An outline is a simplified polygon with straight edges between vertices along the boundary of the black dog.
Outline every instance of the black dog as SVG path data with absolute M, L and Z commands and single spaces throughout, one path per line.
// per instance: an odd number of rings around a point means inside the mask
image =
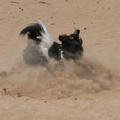
M 39 64 L 40 62 L 44 63 L 49 62 L 49 60 L 53 58 L 54 59 L 58 61 L 61 60 L 69 60 L 71 59 L 75 61 L 80 59 L 83 55 L 82 39 L 79 37 L 80 31 L 81 30 L 76 30 L 74 33 L 69 35 L 70 36 L 65 35 L 61 35 L 59 36 L 59 40 L 60 40 L 62 44 L 57 44 L 59 43 L 55 42 L 52 36 L 48 31 L 45 25 L 39 20 L 36 20 L 38 21 L 32 23 L 21 31 L 20 34 L 21 35 L 28 35 L 28 46 L 24 51 L 24 59 L 26 63 L 31 64 Z M 33 42 L 34 40 L 34 44 L 32 46 L 31 41 Z

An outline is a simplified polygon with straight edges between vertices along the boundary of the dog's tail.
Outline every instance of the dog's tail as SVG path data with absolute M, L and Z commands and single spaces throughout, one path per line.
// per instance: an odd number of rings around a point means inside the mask
M 39 20 L 36 20 L 38 21 L 32 24 L 36 24 L 40 26 L 41 28 L 40 35 L 41 33 L 41 44 L 39 46 L 39 50 L 45 58 L 49 61 L 50 57 L 49 56 L 49 50 L 52 46 L 54 43 L 54 38 L 52 36 L 48 31 L 45 25 Z
M 40 41 L 40 38 L 37 37 L 41 36 L 41 32 L 39 31 L 41 31 L 41 27 L 37 24 L 35 24 L 31 23 L 30 25 L 23 29 L 20 33 L 20 35 L 24 36 L 25 35 L 27 34 L 29 40 Z
M 37 21 L 32 23 L 21 31 L 20 34 L 20 35 L 24 35 L 23 36 L 27 34 L 28 35 L 28 39 L 31 39 L 37 41 L 38 40 L 42 41 L 45 45 L 47 47 L 51 47 L 52 43 L 53 45 L 54 40 L 52 36 L 48 31 L 45 25 L 39 20 L 37 20 Z
M 54 41 L 54 39 L 50 33 L 48 31 L 45 25 L 39 20 L 36 20 L 38 21 L 31 24 L 38 25 L 40 26 L 40 30 L 41 40 L 43 44 L 44 42 L 45 47 L 49 48 L 53 45 Z
M 49 55 L 48 54 L 49 48 L 53 45 L 54 41 L 54 39 L 50 33 L 48 31 L 45 25 L 39 20 L 38 20 L 34 22 L 33 22 L 28 26 L 21 31 L 20 34 L 20 35 L 24 35 L 23 36 L 27 34 L 28 35 L 28 39 L 36 41 L 40 41 L 40 42 L 39 46 L 38 51 L 40 51 L 43 56 L 46 57 L 47 61 L 49 59 Z

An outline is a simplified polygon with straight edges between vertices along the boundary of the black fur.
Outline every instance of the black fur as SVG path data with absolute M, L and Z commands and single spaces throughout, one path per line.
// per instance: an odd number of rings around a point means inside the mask
M 76 30 L 73 35 L 72 33 L 70 36 L 65 35 L 59 36 L 59 40 L 62 42 L 62 46 L 63 54 L 64 58 L 69 60 L 70 59 L 74 59 L 72 60 L 79 59 L 83 56 L 83 54 L 82 39 L 80 38 L 79 37 L 80 30 Z
M 61 56 L 60 49 L 61 45 L 55 42 L 54 42 L 50 49 L 49 50 L 49 54 L 50 58 L 54 58 L 54 59 L 59 61 L 60 59 L 61 61 Z
M 28 39 L 30 39 L 34 40 L 38 43 L 41 42 L 41 39 L 36 37 L 41 36 L 40 32 L 38 31 L 42 31 L 42 29 L 40 25 L 38 24 L 30 24 L 30 25 L 23 29 L 20 33 L 20 35 L 24 35 L 27 34 L 28 35 Z

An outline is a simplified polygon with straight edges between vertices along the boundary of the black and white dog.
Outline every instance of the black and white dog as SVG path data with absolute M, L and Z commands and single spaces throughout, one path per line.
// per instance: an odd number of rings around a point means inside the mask
M 31 64 L 38 64 L 42 62 L 43 63 L 49 62 L 49 60 L 53 58 L 54 59 L 58 61 L 63 60 L 69 60 L 71 59 L 75 61 L 75 63 L 77 63 L 76 61 L 80 59 L 83 55 L 82 39 L 79 37 L 80 31 L 81 30 L 76 30 L 73 34 L 67 35 L 60 35 L 59 38 L 60 42 L 61 40 L 61 44 L 58 43 L 54 41 L 54 39 L 50 33 L 48 31 L 45 25 L 39 20 L 36 20 L 38 21 L 32 23 L 21 31 L 20 34 L 21 35 L 28 35 L 28 46 L 24 51 L 24 59 L 26 63 Z M 31 42 L 32 40 L 32 44 Z M 34 45 L 33 43 L 34 41 Z

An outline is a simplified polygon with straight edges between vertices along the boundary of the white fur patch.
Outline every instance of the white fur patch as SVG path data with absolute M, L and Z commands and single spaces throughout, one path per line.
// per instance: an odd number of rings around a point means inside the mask
M 54 39 L 50 33 L 48 31 L 45 25 L 39 20 L 37 20 L 37 23 L 41 26 L 43 30 L 42 29 L 43 32 L 40 31 L 41 35 L 42 35 L 41 38 L 41 42 L 39 46 L 39 50 L 42 54 L 42 55 L 46 57 L 47 61 L 48 60 L 50 59 L 48 54 L 49 48 L 53 45 L 54 41 Z

